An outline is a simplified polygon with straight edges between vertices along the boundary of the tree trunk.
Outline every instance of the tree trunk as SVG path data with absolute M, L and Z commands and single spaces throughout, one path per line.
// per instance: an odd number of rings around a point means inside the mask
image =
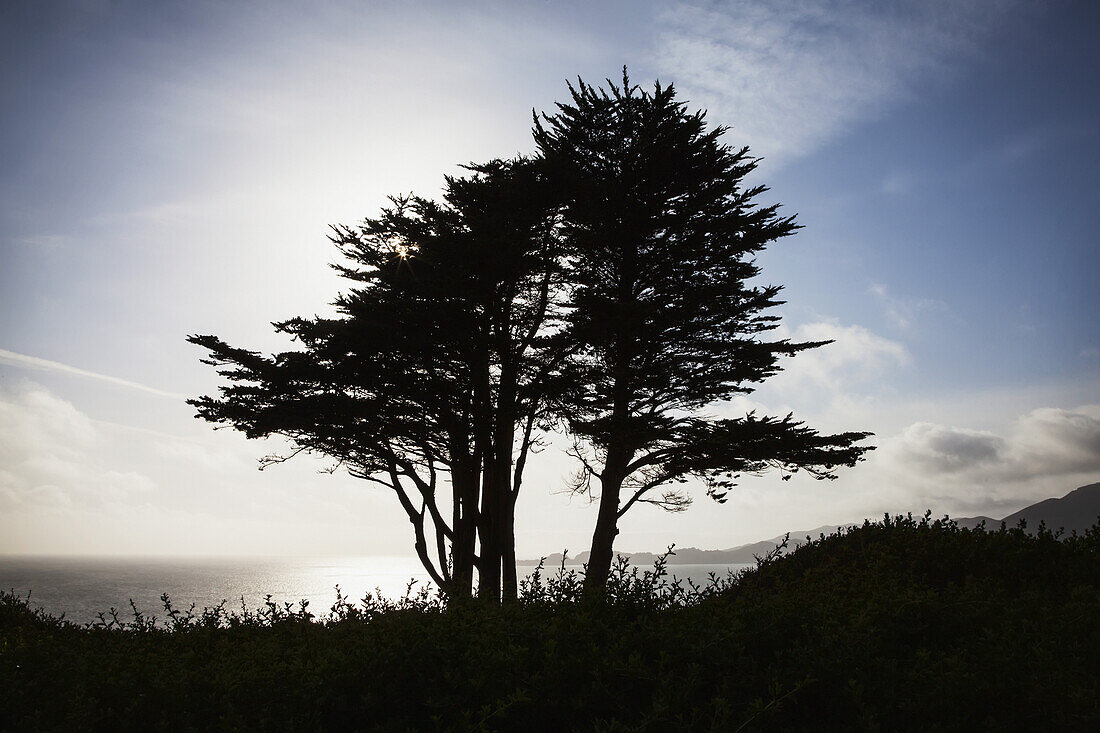
M 460 465 L 456 462 L 452 475 L 454 501 L 453 514 L 453 538 L 451 550 L 452 577 L 450 594 L 456 598 L 468 598 L 472 595 L 473 581 L 473 567 L 475 550 L 478 512 L 477 507 L 477 489 L 478 473 L 465 465 Z
M 518 583 L 516 561 L 515 538 L 515 498 L 509 490 L 508 495 L 504 497 L 505 513 L 503 526 L 504 530 L 502 540 L 502 597 L 504 601 L 515 601 L 518 597 Z
M 602 594 L 606 586 L 613 558 L 613 545 L 618 532 L 617 523 L 621 489 L 625 476 L 624 470 L 629 460 L 625 450 L 613 448 L 609 448 L 601 480 L 601 493 L 598 514 L 590 550 L 590 555 L 585 576 L 584 592 L 587 597 L 595 597 Z
M 499 532 L 502 572 L 502 597 L 504 601 L 516 600 L 518 596 L 514 529 L 515 507 L 515 495 L 513 491 L 513 452 L 515 439 L 516 395 L 517 391 L 515 371 L 510 356 L 505 356 L 502 360 L 493 444 L 494 460 L 493 473 L 498 494 Z
M 600 476 L 601 486 L 600 504 L 585 579 L 584 593 L 587 598 L 601 596 L 605 590 L 613 557 L 613 545 L 618 532 L 617 524 L 621 489 L 627 474 L 626 470 L 634 452 L 625 445 L 625 436 L 629 431 L 630 401 L 629 377 L 630 347 L 632 343 L 631 321 L 622 318 L 617 325 L 616 354 L 613 372 L 612 434 Z M 619 304 L 630 303 L 630 278 L 624 278 L 619 287 Z M 626 263 L 630 264 L 634 261 L 628 258 Z
M 484 601 L 500 601 L 500 594 L 502 546 L 500 529 L 501 513 L 499 504 L 500 493 L 493 466 L 493 462 L 489 460 L 483 473 L 482 501 L 480 521 L 478 526 L 480 538 L 480 552 L 478 598 Z
M 614 324 L 615 333 L 611 374 L 613 381 L 611 393 L 612 400 L 611 431 L 600 479 L 601 483 L 601 497 L 585 580 L 584 593 L 586 597 L 601 597 L 606 587 L 613 557 L 613 545 L 618 532 L 617 524 L 621 490 L 634 449 L 627 446 L 627 437 L 630 433 L 631 397 L 631 360 L 637 344 L 637 316 L 632 314 L 638 301 L 633 290 L 638 249 L 633 238 L 624 233 L 618 239 L 624 248 L 621 267 L 622 271 L 617 283 L 615 302 L 617 313 Z

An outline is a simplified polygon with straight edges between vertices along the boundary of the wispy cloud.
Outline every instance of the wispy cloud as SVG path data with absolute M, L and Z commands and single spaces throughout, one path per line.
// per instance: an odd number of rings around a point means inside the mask
M 44 371 L 49 371 L 98 380 L 164 397 L 181 400 L 186 399 L 187 395 L 163 390 L 128 380 L 82 369 L 58 362 L 0 349 L 0 363 L 21 368 Z
M 11 238 L 15 243 L 26 247 L 42 249 L 56 249 L 64 246 L 73 240 L 69 235 L 61 234 L 36 234 Z
M 805 154 L 909 96 L 921 75 L 947 68 L 959 54 L 967 52 L 997 20 L 1018 4 L 1014 1 L 964 2 L 941 0 L 913 0 L 895 3 L 854 2 L 850 0 L 783 0 L 765 3 L 743 0 L 720 3 L 691 1 L 674 4 L 661 17 L 667 29 L 660 41 L 657 66 L 681 86 L 694 104 L 709 108 L 715 121 L 734 126 L 736 140 L 751 145 L 753 152 L 780 163 Z
M 946 313 L 949 309 L 944 302 L 939 300 L 926 298 L 918 299 L 896 297 L 890 294 L 886 286 L 882 284 L 872 284 L 868 290 L 881 302 L 885 310 L 885 315 L 892 324 L 900 329 L 907 329 L 915 323 L 921 315 L 933 312 Z

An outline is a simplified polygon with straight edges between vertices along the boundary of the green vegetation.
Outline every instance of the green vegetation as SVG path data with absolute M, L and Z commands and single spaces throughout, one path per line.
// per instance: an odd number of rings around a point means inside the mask
M 341 597 L 325 618 L 316 619 L 304 608 L 269 606 L 258 611 L 170 613 L 166 622 L 143 618 L 82 628 L 48 617 L 7 593 L 0 600 L 0 727 L 12 730 L 73 729 L 524 730 L 1093 729 L 1100 721 L 1100 524 L 1081 536 L 959 529 L 953 522 L 898 517 L 820 538 L 785 555 L 772 554 L 751 571 L 695 589 L 669 579 L 661 562 L 649 573 L 614 568 L 604 602 L 582 600 L 582 577 L 569 570 L 527 581 L 517 603 L 444 602 L 425 593 L 393 602 L 371 597 L 354 606 Z

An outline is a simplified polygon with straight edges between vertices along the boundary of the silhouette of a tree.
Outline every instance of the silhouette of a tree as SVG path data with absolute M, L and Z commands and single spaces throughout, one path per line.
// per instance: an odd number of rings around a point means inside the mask
M 291 455 L 305 450 L 331 457 L 354 476 L 393 489 L 412 524 L 417 554 L 434 581 L 451 596 L 469 596 L 475 566 L 480 597 L 516 597 L 514 510 L 528 453 L 537 445 L 539 425 L 546 420 L 546 393 L 553 368 L 563 352 L 547 334 L 561 284 L 552 211 L 546 206 L 538 167 L 520 159 L 469 167 L 470 177 L 448 178 L 442 205 L 419 197 L 397 198 L 380 216 L 355 227 L 335 226 L 332 240 L 347 262 L 333 266 L 355 286 L 337 299 L 338 318 L 296 318 L 273 325 L 301 343 L 302 349 L 268 356 L 232 347 L 213 335 L 191 336 L 188 340 L 209 350 L 208 360 L 229 383 L 218 396 L 191 400 L 201 418 L 234 427 L 252 438 L 282 435 L 295 445 Z
M 719 141 L 725 128 L 708 128 L 702 112 L 688 113 L 670 86 L 646 92 L 631 84 L 624 71 L 622 87 L 570 86 L 572 102 L 535 121 L 539 157 L 469 166 L 467 177 L 448 178 L 441 204 L 409 195 L 357 227 L 336 226 L 332 238 L 346 261 L 334 267 L 354 286 L 338 298 L 336 318 L 294 318 L 274 326 L 301 343 L 301 349 L 268 356 L 230 346 L 213 335 L 191 336 L 228 381 L 217 396 L 192 400 L 202 418 L 237 428 L 250 437 L 284 436 L 300 451 L 325 454 L 353 475 L 393 490 L 413 526 L 417 554 L 433 579 L 453 597 L 470 595 L 476 568 L 479 597 L 516 598 L 515 507 L 527 459 L 543 429 L 563 424 L 574 438 L 572 453 L 581 464 L 573 490 L 588 492 L 597 478 L 600 502 L 586 582 L 594 594 L 606 585 L 620 516 L 640 502 L 679 512 L 691 503 L 683 484 L 695 479 L 720 503 L 739 474 L 806 471 L 817 478 L 835 478 L 835 469 L 861 461 L 863 432 L 822 435 L 787 415 L 716 419 L 707 408 L 746 392 L 780 369 L 779 359 L 829 343 L 766 339 L 777 324 L 780 286 L 754 284 L 756 253 L 799 228 L 792 219 L 754 201 L 766 188 L 743 183 L 757 161 Z
M 577 348 L 563 375 L 574 387 L 559 394 L 558 408 L 575 440 L 572 452 L 582 465 L 574 490 L 589 491 L 593 476 L 599 480 L 599 507 L 586 579 L 588 588 L 597 593 L 607 580 L 619 518 L 636 503 L 651 503 L 670 511 L 682 511 L 691 501 L 681 485 L 692 477 L 703 481 L 712 497 L 722 502 L 736 475 L 774 468 L 790 473 L 805 469 L 818 478 L 835 478 L 834 468 L 854 465 L 868 448 L 853 445 L 870 434 L 857 432 L 823 436 L 787 416 L 714 419 L 704 413 L 708 406 L 752 391 L 754 385 L 779 371 L 779 359 L 829 343 L 764 339 L 780 320 L 768 310 L 779 304 L 780 286 L 750 284 L 760 272 L 754 255 L 798 228 L 792 217 L 780 217 L 776 206 L 760 206 L 754 202 L 766 187 L 744 185 L 744 179 L 757 165 L 745 147 L 737 151 L 721 143 L 722 127 L 707 128 L 703 112 L 688 113 L 671 86 L 644 91 L 631 84 L 624 70 L 622 86 L 570 85 L 571 102 L 535 120 L 535 139 L 561 203 L 562 233 L 570 261 L 566 335 Z

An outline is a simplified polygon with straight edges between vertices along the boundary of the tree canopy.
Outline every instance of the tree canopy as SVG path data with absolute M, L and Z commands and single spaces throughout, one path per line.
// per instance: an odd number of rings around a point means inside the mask
M 273 324 L 302 348 L 268 356 L 230 346 L 214 335 L 190 336 L 227 381 L 217 397 L 191 399 L 202 419 L 234 426 L 249 437 L 284 436 L 297 451 L 320 453 L 354 476 L 392 489 L 413 526 L 415 551 L 432 577 L 450 596 L 470 595 L 476 571 L 479 597 L 516 597 L 515 508 L 528 456 L 543 432 L 559 427 L 573 436 L 572 454 L 580 466 L 574 490 L 599 490 L 599 510 L 586 582 L 596 594 L 606 581 L 620 516 L 640 502 L 680 511 L 691 502 L 684 483 L 701 481 L 712 498 L 722 502 L 737 476 L 775 469 L 833 479 L 837 467 L 854 465 L 868 448 L 855 445 L 868 433 L 820 434 L 788 415 L 715 418 L 708 411 L 777 373 L 781 359 L 828 343 L 766 339 L 777 324 L 780 286 L 757 284 L 756 253 L 798 229 L 793 219 L 755 201 L 767 188 L 744 185 L 757 160 L 720 142 L 725 128 L 708 126 L 703 112 L 689 113 L 671 86 L 642 91 L 624 75 L 621 86 L 570 85 L 571 102 L 535 120 L 536 156 L 467 166 L 467 175 L 447 178 L 441 202 L 414 196 L 395 197 L 378 216 L 355 226 L 334 226 L 331 238 L 343 258 L 335 268 L 352 286 L 336 299 L 337 318 L 296 318 Z
M 866 449 L 853 445 L 868 433 L 822 436 L 787 417 L 711 420 L 703 410 L 745 392 L 779 370 L 779 359 L 828 343 L 765 339 L 777 325 L 780 286 L 751 283 L 761 273 L 754 255 L 798 228 L 792 217 L 779 216 L 777 205 L 757 205 L 765 186 L 745 186 L 744 179 L 757 165 L 745 148 L 734 150 L 720 141 L 725 127 L 707 128 L 704 112 L 689 113 L 671 86 L 655 85 L 651 93 L 631 84 L 624 70 L 622 85 L 599 89 L 580 81 L 555 114 L 536 118 L 535 139 L 559 198 L 563 243 L 571 261 L 567 332 L 578 348 L 566 369 L 574 388 L 561 394 L 560 409 L 577 441 L 573 452 L 583 463 L 578 489 L 588 489 L 591 476 L 600 479 L 600 508 L 587 575 L 590 587 L 602 586 L 610 566 L 619 516 L 639 501 L 676 511 L 686 508 L 690 497 L 676 485 L 691 476 L 705 481 L 713 497 L 723 499 L 733 475 L 775 467 L 791 472 L 806 468 L 821 478 L 832 477 L 834 467 L 854 464 Z M 584 444 L 595 450 L 590 460 Z
M 470 167 L 471 176 L 448 179 L 442 204 L 417 197 L 396 198 L 380 216 L 355 226 L 335 226 L 331 238 L 345 260 L 333 267 L 355 286 L 336 300 L 339 318 L 297 318 L 274 324 L 303 347 L 268 357 L 230 346 L 213 335 L 191 336 L 188 340 L 210 350 L 208 360 L 229 382 L 218 396 L 190 400 L 205 420 L 229 424 L 254 438 L 276 435 L 290 439 L 296 449 L 329 456 L 352 475 L 393 489 L 413 526 L 417 554 L 432 578 L 452 595 L 468 595 L 476 566 L 481 596 L 515 595 L 514 507 L 528 453 L 537 440 L 536 430 L 546 411 L 545 385 L 554 358 L 546 331 L 560 283 L 550 212 L 542 202 L 538 171 L 530 161 L 519 159 Z

